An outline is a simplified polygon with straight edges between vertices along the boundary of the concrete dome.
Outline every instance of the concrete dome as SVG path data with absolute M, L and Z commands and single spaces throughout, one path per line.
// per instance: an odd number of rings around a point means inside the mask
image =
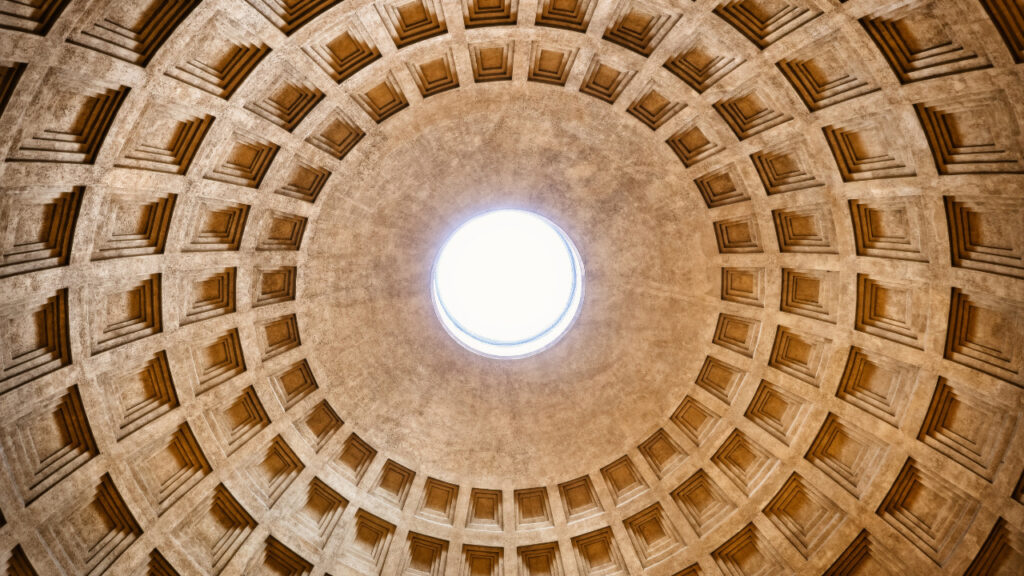
M 1024 566 L 1024 154 L 1024 4 L 1007 0 L 0 0 L 0 568 L 11 574 L 554 576 L 832 574 L 1020 574 Z M 586 266 L 586 298 L 573 328 L 552 348 L 529 358 L 504 361 L 475 355 L 450 338 L 432 310 L 430 269 L 445 237 L 473 215 L 502 208 L 528 209 L 553 221 L 572 238 Z

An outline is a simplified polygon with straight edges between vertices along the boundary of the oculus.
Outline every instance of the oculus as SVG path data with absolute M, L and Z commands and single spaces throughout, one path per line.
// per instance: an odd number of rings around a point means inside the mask
M 583 299 L 584 268 L 579 253 L 567 235 L 555 224 L 540 215 L 523 210 L 503 209 L 477 215 L 463 224 L 446 240 L 438 254 L 432 270 L 431 291 L 434 308 L 443 326 L 456 341 L 473 352 L 492 358 L 522 358 L 534 355 L 554 345 L 574 323 Z

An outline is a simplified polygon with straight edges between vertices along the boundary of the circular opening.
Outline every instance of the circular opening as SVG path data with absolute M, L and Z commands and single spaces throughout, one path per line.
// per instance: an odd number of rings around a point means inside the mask
M 485 356 L 499 358 L 520 358 L 536 354 L 554 344 L 572 326 L 582 302 L 584 271 L 579 254 L 567 235 L 551 221 L 534 213 L 520 210 L 496 210 L 476 216 L 459 227 L 447 240 L 438 254 L 432 273 L 432 299 L 439 319 L 450 335 L 466 348 Z

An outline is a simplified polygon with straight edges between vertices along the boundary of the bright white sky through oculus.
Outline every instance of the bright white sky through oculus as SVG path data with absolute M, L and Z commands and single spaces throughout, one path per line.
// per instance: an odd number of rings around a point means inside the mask
M 530 354 L 554 342 L 571 325 L 582 296 L 582 266 L 567 237 L 549 221 L 533 213 L 516 210 L 500 210 L 483 214 L 465 223 L 451 236 L 443 247 L 434 267 L 434 298 L 441 318 L 449 332 L 465 345 L 490 356 L 521 356 Z M 481 349 L 472 342 L 477 341 L 487 349 Z

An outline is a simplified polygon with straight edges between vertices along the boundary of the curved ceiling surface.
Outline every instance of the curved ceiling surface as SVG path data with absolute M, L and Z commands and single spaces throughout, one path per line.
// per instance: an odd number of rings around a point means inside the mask
M 1024 35 L 1024 8 L 1018 0 L 169 0 L 0 0 L 0 454 L 0 565 L 13 574 L 376 574 L 521 576 L 835 574 L 1015 574 L 1024 569 L 1024 447 L 1019 438 L 1024 380 Z M 586 296 L 576 324 L 554 347 L 530 358 L 503 361 L 477 356 L 450 338 L 435 316 L 430 298 L 430 268 L 445 238 L 472 215 L 499 208 L 528 209 L 552 220 L 574 240 L 586 268 Z

